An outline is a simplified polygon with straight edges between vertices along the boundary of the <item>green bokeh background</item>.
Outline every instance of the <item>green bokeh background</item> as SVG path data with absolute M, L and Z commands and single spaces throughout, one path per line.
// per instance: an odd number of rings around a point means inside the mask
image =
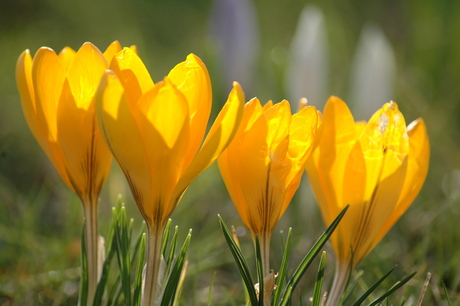
M 30 49 L 33 54 L 40 46 L 48 46 L 58 51 L 67 45 L 77 50 L 86 40 L 104 50 L 114 39 L 126 46 L 135 45 L 155 81 L 161 80 L 172 67 L 192 52 L 201 57 L 208 67 L 214 87 L 214 116 L 228 94 L 217 62 L 216 51 L 209 37 L 212 0 L 183 1 L 126 0 L 68 1 L 38 0 L 2 0 L 0 4 L 0 171 L 0 305 L 60 304 L 75 303 L 78 285 L 79 240 L 82 223 L 81 207 L 76 197 L 64 185 L 31 134 L 23 117 L 15 81 L 15 63 L 22 50 Z M 460 2 L 452 0 L 367 1 L 351 0 L 298 1 L 254 0 L 260 45 L 254 87 L 246 93 L 248 98 L 258 96 L 263 102 L 269 99 L 279 101 L 285 98 L 284 77 L 287 59 L 273 61 L 273 49 L 287 56 L 300 14 L 305 5 L 313 3 L 322 9 L 326 21 L 329 50 L 329 94 L 341 97 L 346 101 L 352 59 L 363 25 L 370 21 L 381 27 L 395 51 L 397 70 L 394 98 L 408 122 L 420 117 L 425 119 L 431 143 L 431 161 L 429 174 L 421 193 L 409 210 L 369 256 L 357 267 L 365 272 L 361 286 L 369 285 L 397 263 L 399 267 L 385 287 L 413 271 L 418 271 L 417 276 L 393 298 L 398 305 L 403 299 L 416 303 L 428 271 L 432 273 L 424 305 L 435 305 L 446 303 L 440 282 L 445 281 L 452 301 L 460 302 L 460 149 Z M 174 224 L 179 224 L 183 238 L 190 227 L 194 229 L 189 253 L 190 262 L 181 305 L 203 305 L 206 301 L 209 287 L 215 274 L 212 305 L 238 305 L 242 303 L 243 288 L 218 226 L 218 212 L 229 223 L 237 227 L 244 252 L 251 258 L 252 252 L 251 241 L 231 203 L 215 164 L 192 184 L 172 217 Z M 324 229 L 319 213 L 305 177 L 298 193 L 278 226 L 278 230 L 294 229 L 293 268 Z M 123 178 L 115 165 L 101 196 L 100 213 L 100 234 L 105 234 L 110 216 L 110 209 L 119 193 L 123 193 L 130 217 L 139 225 L 142 221 Z M 306 299 L 312 291 L 313 269 L 305 277 L 298 294 Z M 280 239 L 275 233 L 272 245 L 272 264 L 275 268 L 280 262 Z M 333 257 L 329 255 L 326 270 L 329 282 L 333 269 Z

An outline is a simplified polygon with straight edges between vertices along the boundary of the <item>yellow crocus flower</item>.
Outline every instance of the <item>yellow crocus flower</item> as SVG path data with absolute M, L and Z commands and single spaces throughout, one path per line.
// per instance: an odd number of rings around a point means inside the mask
M 32 59 L 29 49 L 25 50 L 19 57 L 16 68 L 16 78 L 25 117 L 30 129 L 41 147 L 63 180 L 79 197 L 83 205 L 84 214 L 86 221 L 86 247 L 88 259 L 89 277 L 89 302 L 94 294 L 97 283 L 97 203 L 100 190 L 108 175 L 111 163 L 111 155 L 101 136 L 96 122 L 95 103 L 94 97 L 100 80 L 112 57 L 121 50 L 120 42 L 113 42 L 103 54 L 92 43 L 86 43 L 76 52 L 67 46 L 57 55 L 52 49 L 45 47 L 40 48 Z
M 143 305 L 151 305 L 155 297 L 162 234 L 166 223 L 188 186 L 198 175 L 212 164 L 234 136 L 242 116 L 244 101 L 244 94 L 238 83 L 234 83 L 228 99 L 203 142 L 210 113 L 212 101 L 211 84 L 207 69 L 203 63 L 197 56 L 190 54 L 185 61 L 178 64 L 163 81 L 154 84 L 141 59 L 128 47 L 117 54 L 103 77 L 99 88 L 97 101 L 98 115 L 102 133 L 113 155 L 126 177 L 137 205 L 147 224 L 148 232 L 148 252 L 146 282 L 143 297 Z
M 334 284 L 329 299 L 329 305 L 336 305 L 345 286 L 349 273 L 375 246 L 411 204 L 419 192 L 427 175 L 430 150 L 426 128 L 423 119 L 418 119 L 406 127 L 405 120 L 396 103 L 392 102 L 387 103 L 371 117 L 368 123 L 354 121 L 352 114 L 345 103 L 337 97 L 331 97 L 326 104 L 318 137 L 318 143 L 307 164 L 307 171 L 325 223 L 327 227 L 347 204 L 351 206 L 331 237 L 332 245 L 336 256 L 337 266 Z
M 263 106 L 258 99 L 254 98 L 246 104 L 240 127 L 232 142 L 218 159 L 219 169 L 232 200 L 241 218 L 254 237 L 258 235 L 261 246 L 264 276 L 269 274 L 269 245 L 271 233 L 288 206 L 299 185 L 306 163 L 312 149 L 312 144 L 317 127 L 317 112 L 315 107 L 306 107 L 294 115 L 291 114 L 289 102 L 285 100 L 280 103 L 273 105 L 272 101 Z

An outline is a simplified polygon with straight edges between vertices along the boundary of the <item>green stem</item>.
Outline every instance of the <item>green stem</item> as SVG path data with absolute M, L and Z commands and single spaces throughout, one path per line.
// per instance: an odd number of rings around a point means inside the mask
M 142 306 L 150 306 L 154 305 L 158 283 L 158 276 L 160 264 L 161 256 L 162 234 L 163 231 L 153 226 L 149 225 L 147 227 L 148 254 L 147 252 L 147 265 L 146 269 L 144 289 L 142 299 Z
M 97 214 L 97 203 L 93 203 L 88 201 L 83 203 L 83 210 L 85 221 L 85 243 L 87 260 L 88 268 L 88 288 L 87 305 L 92 306 L 98 282 L 98 237 Z
M 326 306 L 335 306 L 339 305 L 340 300 L 348 282 L 351 267 L 350 263 L 346 262 L 336 261 L 336 269 L 333 284 L 330 293 L 328 297 Z

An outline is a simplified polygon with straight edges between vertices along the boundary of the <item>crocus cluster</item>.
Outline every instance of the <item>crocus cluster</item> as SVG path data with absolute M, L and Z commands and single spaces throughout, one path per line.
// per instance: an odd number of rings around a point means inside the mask
M 242 88 L 235 82 L 226 102 L 206 135 L 212 103 L 212 90 L 209 74 L 203 62 L 194 54 L 187 55 L 186 60 L 176 65 L 162 81 L 154 84 L 135 47 L 123 47 L 114 41 L 104 53 L 90 43 L 86 43 L 76 52 L 67 46 L 58 54 L 48 48 L 40 48 L 33 58 L 28 50 L 22 53 L 17 63 L 16 76 L 24 113 L 31 131 L 63 180 L 81 199 L 85 220 L 85 236 L 89 275 L 87 304 L 91 305 L 96 290 L 100 265 L 98 261 L 97 206 L 100 189 L 108 176 L 112 155 L 126 177 L 135 201 L 147 225 L 148 253 L 142 305 L 158 304 L 159 271 L 161 242 L 165 225 L 190 183 L 216 160 L 231 198 L 243 222 L 261 245 L 264 277 L 271 275 L 269 258 L 271 233 L 288 206 L 306 168 L 325 223 L 329 225 L 346 205 L 350 208 L 331 239 L 337 262 L 335 281 L 327 303 L 336 306 L 344 289 L 349 273 L 375 246 L 407 209 L 420 191 L 428 171 L 429 143 L 423 120 L 419 119 L 407 126 L 403 116 L 394 102 L 387 103 L 371 117 L 368 123 L 355 122 L 346 104 L 338 98 L 331 96 L 322 115 L 311 105 L 292 115 L 289 101 L 262 105 L 256 97 L 246 103 Z M 263 293 L 264 304 L 268 305 L 273 287 Z

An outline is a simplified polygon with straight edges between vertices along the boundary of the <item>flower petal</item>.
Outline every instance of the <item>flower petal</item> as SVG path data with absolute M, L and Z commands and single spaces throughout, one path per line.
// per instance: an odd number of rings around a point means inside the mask
M 227 101 L 218 115 L 205 140 L 200 150 L 190 164 L 183 174 L 174 191 L 174 197 L 180 197 L 188 186 L 199 174 L 210 166 L 218 157 L 225 148 L 229 145 L 238 129 L 241 120 L 243 115 L 245 97 L 240 85 L 236 82 L 234 82 L 232 91 L 230 93 Z
M 189 105 L 190 121 L 190 133 L 191 135 L 189 148 L 184 154 L 186 159 L 184 164 L 184 168 L 188 166 L 198 150 L 203 140 L 210 114 L 212 102 L 212 95 L 210 79 L 207 69 L 201 59 L 190 53 L 185 61 L 178 64 L 169 73 L 168 77 L 185 96 Z
M 114 71 L 125 89 L 125 93 L 129 102 L 132 103 L 137 103 L 142 95 L 153 87 L 154 84 L 148 71 L 142 61 L 135 52 L 129 48 L 125 48 L 117 54 L 112 60 L 110 64 L 110 69 Z
M 152 219 L 151 210 L 149 206 L 152 201 L 150 192 L 151 184 L 151 176 L 148 157 L 144 145 L 144 140 L 141 134 L 132 109 L 128 102 L 122 85 L 115 73 L 107 69 L 103 76 L 97 94 L 97 117 L 101 133 L 125 175 L 129 184 L 134 198 L 142 214 L 147 221 Z
M 378 234 L 373 246 L 375 246 L 380 240 L 409 207 L 420 191 L 422 187 L 428 172 L 430 153 L 430 146 L 425 123 L 424 123 L 423 119 L 418 119 L 410 124 L 407 128 L 407 132 L 409 137 L 409 152 L 407 170 L 400 197 L 394 210 Z
M 190 135 L 188 105 L 185 97 L 174 85 L 167 76 L 164 81 L 156 84 L 151 90 L 144 94 L 138 104 L 140 112 L 137 118 L 140 131 L 143 136 L 144 144 L 149 160 L 150 171 L 152 174 L 152 183 L 151 190 L 156 190 L 158 194 L 153 195 L 155 216 L 160 216 L 159 222 L 165 222 L 174 209 L 177 203 L 175 198 L 173 198 L 173 191 L 183 171 L 184 156 L 183 152 L 188 148 Z
M 62 66 L 66 72 L 73 61 L 76 54 L 76 51 L 69 47 L 66 47 L 62 49 L 58 56 L 59 56 Z
M 59 101 L 63 84 L 65 79 L 65 71 L 61 64 L 60 60 L 54 51 L 46 47 L 42 47 L 37 52 L 34 58 L 32 72 L 33 86 L 35 90 L 35 95 L 37 119 L 47 138 L 54 142 L 57 142 L 57 108 Z
M 104 52 L 103 55 L 106 61 L 107 65 L 108 66 L 109 66 L 114 56 L 122 50 L 122 47 L 119 41 L 115 41 L 111 43 Z
M 68 82 L 77 107 L 85 110 L 94 109 L 94 97 L 102 75 L 107 66 L 105 59 L 99 49 L 89 42 L 83 44 L 75 56 L 73 61 L 69 68 L 67 75 Z

